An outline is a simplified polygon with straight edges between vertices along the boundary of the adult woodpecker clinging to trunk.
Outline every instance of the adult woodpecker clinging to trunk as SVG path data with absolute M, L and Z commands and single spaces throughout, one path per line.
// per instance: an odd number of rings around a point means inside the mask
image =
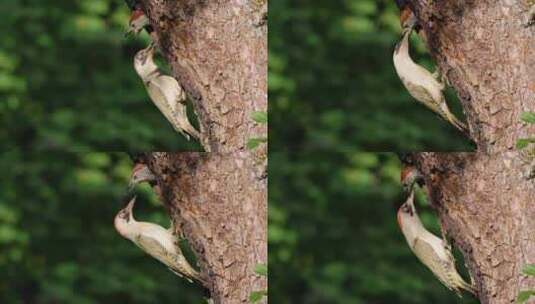
M 405 238 L 410 248 L 420 261 L 431 270 L 441 283 L 445 285 L 448 289 L 453 290 L 461 297 L 461 288 L 475 295 L 476 291 L 473 286 L 465 282 L 456 269 L 454 258 L 446 241 L 429 232 L 423 225 L 416 211 L 414 204 L 414 190 L 411 190 L 409 196 L 404 204 L 399 209 L 397 215 L 398 223 Z
M 460 131 L 466 134 L 468 131 L 466 125 L 455 117 L 448 108 L 443 92 L 445 85 L 438 80 L 439 75 L 436 71 L 433 75 L 427 70 L 413 61 L 409 53 L 409 38 L 416 23 L 416 19 L 413 15 L 404 25 L 401 39 L 397 44 L 393 55 L 394 67 L 399 77 L 411 96 L 450 123 Z
M 153 41 L 148 47 L 139 51 L 134 58 L 134 66 L 137 73 L 143 81 L 149 96 L 153 102 L 164 116 L 171 124 L 176 131 L 182 134 L 189 140 L 190 135 L 197 139 L 201 136 L 199 133 L 190 123 L 187 115 L 186 94 L 176 79 L 170 76 L 162 74 L 154 60 L 155 45 Z
M 206 282 L 202 279 L 200 275 L 189 263 L 184 256 L 178 244 L 178 238 L 174 235 L 173 227 L 166 229 L 156 224 L 136 221 L 133 216 L 133 210 L 136 198 L 135 196 L 125 208 L 120 211 L 116 216 L 114 222 L 115 227 L 119 234 L 125 238 L 131 241 L 145 252 L 165 265 L 173 272 L 179 276 L 185 278 L 189 281 L 198 283 L 206 287 Z

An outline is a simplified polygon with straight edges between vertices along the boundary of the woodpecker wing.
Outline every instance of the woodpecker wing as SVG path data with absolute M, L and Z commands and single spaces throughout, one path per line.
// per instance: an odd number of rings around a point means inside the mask
M 438 256 L 437 251 L 433 246 L 424 240 L 417 237 L 414 242 L 414 251 L 418 258 L 432 271 L 442 284 L 446 286 L 449 290 L 455 290 L 458 294 L 459 292 L 458 286 L 454 285 L 455 284 L 452 275 L 452 269 L 456 274 L 455 265 L 453 264 L 453 260 L 444 259 Z
M 162 75 L 151 81 L 154 87 L 158 87 L 165 96 L 172 111 L 175 125 L 183 131 L 196 138 L 200 138 L 199 132 L 190 124 L 187 114 L 187 107 L 185 102 L 186 98 L 186 95 L 184 91 L 180 86 L 175 78 L 167 75 Z
M 135 243 L 144 251 L 164 264 L 170 268 L 173 272 L 181 277 L 184 277 L 184 275 L 174 270 L 177 264 L 177 255 L 175 251 L 170 251 L 171 248 L 165 248 L 160 241 L 150 236 L 144 235 L 142 234 L 137 237 Z M 192 281 L 186 277 L 190 282 Z
M 155 79 L 155 85 L 160 87 L 166 96 L 167 100 L 169 100 L 170 105 L 175 112 L 177 103 L 183 102 L 187 99 L 184 91 L 176 79 L 170 76 L 166 75 L 161 75 Z
M 189 135 L 182 130 L 176 123 L 175 114 L 176 114 L 168 101 L 166 96 L 161 89 L 161 85 L 155 79 L 147 82 L 146 85 L 149 96 L 153 102 L 168 121 L 172 125 L 175 130 L 183 135 L 189 140 Z
M 187 280 L 191 283 L 195 280 L 201 282 L 200 276 L 198 272 L 192 268 L 188 261 L 184 257 L 178 244 L 174 244 L 167 249 L 159 240 L 147 235 L 139 235 L 136 239 L 136 244 L 144 251 L 164 264 L 174 273 Z

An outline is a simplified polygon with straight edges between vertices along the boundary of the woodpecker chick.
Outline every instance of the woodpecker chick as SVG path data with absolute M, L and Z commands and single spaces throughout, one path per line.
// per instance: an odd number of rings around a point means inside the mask
M 156 182 L 156 177 L 152 172 L 146 165 L 141 163 L 137 163 L 133 168 L 129 184 L 129 189 L 131 190 L 138 184 L 144 182 L 148 182 L 152 184 L 152 183 Z
M 402 169 L 400 179 L 402 185 L 405 193 L 409 193 L 413 190 L 414 186 L 417 182 L 419 184 L 423 183 L 423 177 L 422 175 L 416 167 L 411 165 L 407 165 Z
M 173 234 L 172 228 L 166 229 L 156 224 L 145 222 L 139 222 L 134 219 L 133 214 L 133 209 L 136 198 L 134 197 L 125 208 L 116 215 L 114 223 L 115 227 L 119 234 L 125 238 L 130 240 L 145 252 L 165 265 L 172 271 L 179 276 L 184 278 L 191 282 L 194 281 L 204 286 L 205 282 L 201 278 L 199 273 L 191 266 L 182 253 L 180 248 L 177 243 L 177 239 Z
M 446 102 L 443 92 L 445 85 L 437 80 L 437 75 L 433 75 L 427 70 L 413 61 L 409 53 L 409 38 L 416 23 L 414 16 L 407 23 L 402 33 L 402 38 L 396 46 L 393 56 L 394 66 L 399 77 L 411 96 L 424 105 L 439 115 L 463 133 L 467 133 L 467 128 L 465 124 L 458 120 L 450 111 Z
M 400 23 L 403 28 L 404 26 L 404 25 L 409 18 L 413 15 L 412 11 L 408 5 L 407 1 L 405 0 L 395 0 L 396 4 L 398 7 L 400 11 Z
M 141 50 L 135 55 L 134 62 L 135 70 L 142 80 L 151 99 L 160 111 L 171 124 L 176 131 L 182 134 L 189 140 L 190 135 L 197 139 L 200 137 L 199 132 L 191 125 L 187 116 L 186 95 L 184 91 L 176 79 L 170 76 L 162 74 L 154 61 L 155 45 L 153 41 L 146 49 Z
M 398 223 L 410 248 L 420 261 L 432 271 L 433 273 L 448 289 L 453 290 L 461 297 L 460 290 L 463 289 L 468 291 L 475 295 L 476 291 L 470 284 L 466 283 L 456 270 L 453 256 L 447 243 L 425 229 L 416 211 L 414 204 L 414 191 L 412 189 L 407 200 L 399 209 L 397 215 Z
M 130 17 L 129 24 L 129 28 L 125 35 L 126 36 L 131 33 L 135 35 L 139 34 L 140 31 L 144 28 L 149 25 L 149 19 L 141 8 L 136 7 L 132 12 Z

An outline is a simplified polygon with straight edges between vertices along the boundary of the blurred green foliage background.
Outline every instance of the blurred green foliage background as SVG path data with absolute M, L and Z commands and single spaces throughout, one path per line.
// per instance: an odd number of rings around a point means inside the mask
M 0 129 L 0 137 L 3 147 L 22 147 L 41 150 L 52 149 L 75 151 L 150 150 L 200 150 L 199 145 L 193 141 L 189 142 L 176 133 L 150 100 L 141 81 L 133 69 L 133 55 L 148 44 L 148 36 L 144 31 L 140 38 L 124 37 L 130 11 L 123 0 L 57 0 L 53 1 L 31 0 L 1 0 L 0 7 L 4 14 L 0 21 Z
M 0 168 L 4 173 L 0 179 L 0 303 L 203 303 L 202 290 L 175 275 L 159 262 L 145 254 L 132 243 L 119 236 L 112 223 L 117 211 L 124 206 L 126 189 L 132 165 L 130 158 L 124 153 L 40 153 L 15 149 L 0 155 Z M 155 197 L 149 185 L 138 186 L 138 198 L 134 213 L 137 220 L 152 221 L 168 227 L 169 221 L 165 210 Z
M 397 226 L 396 215 L 397 208 L 405 198 L 399 183 L 400 164 L 396 154 L 362 152 L 370 151 L 469 151 L 474 147 L 452 127 L 412 99 L 403 87 L 392 65 L 392 52 L 400 34 L 398 11 L 393 0 L 292 1 L 278 0 L 269 3 L 269 98 L 270 142 L 269 181 L 269 300 L 273 303 L 412 303 L 478 303 L 467 294 L 462 301 L 443 286 L 412 254 Z M 438 234 L 439 228 L 434 214 L 420 193 L 418 206 L 422 218 L 428 228 Z M 421 42 L 413 35 L 412 56 L 431 70 L 433 65 Z M 454 112 L 462 115 L 454 92 L 449 91 L 447 97 Z M 458 266 L 463 267 L 462 257 L 458 257 Z

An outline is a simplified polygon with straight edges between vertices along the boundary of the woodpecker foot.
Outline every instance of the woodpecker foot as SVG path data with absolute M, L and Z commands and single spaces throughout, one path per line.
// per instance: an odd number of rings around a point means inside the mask
M 441 90 L 443 90 L 447 87 L 445 86 L 451 86 L 447 77 L 442 73 L 438 67 L 437 67 L 435 71 L 432 74 L 433 78 L 435 78 L 442 86 L 441 85 Z
M 443 245 L 446 250 L 451 252 L 451 245 L 448 241 L 447 236 L 445 231 L 446 230 L 441 227 L 441 233 L 443 244 Z

